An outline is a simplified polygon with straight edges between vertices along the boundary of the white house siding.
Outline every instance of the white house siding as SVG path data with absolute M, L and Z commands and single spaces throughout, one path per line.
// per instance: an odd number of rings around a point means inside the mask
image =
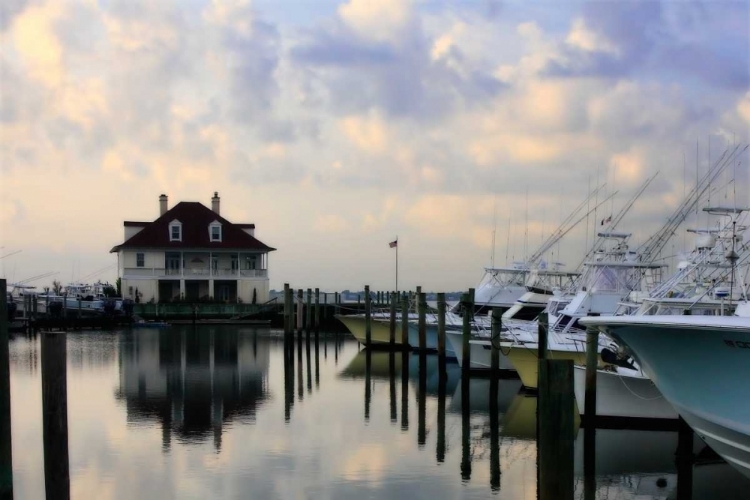
M 267 301 L 269 297 L 269 279 L 243 279 L 238 281 L 238 295 L 243 303 L 252 303 L 253 289 L 257 289 L 257 303 L 262 303 Z
M 158 293 L 158 280 L 152 279 L 130 279 L 122 278 L 122 293 L 124 297 L 135 299 L 135 290 L 137 289 L 141 297 L 140 299 L 142 303 L 148 302 L 152 300 L 157 301 L 159 300 Z M 130 292 L 130 287 L 132 287 L 133 293 Z

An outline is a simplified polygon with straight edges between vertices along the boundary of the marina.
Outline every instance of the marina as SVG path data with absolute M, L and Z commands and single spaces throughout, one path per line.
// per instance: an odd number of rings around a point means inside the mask
M 561 2 L 366 0 L 289 1 L 285 0 L 7 0 L 0 9 L 0 378 L 0 500 L 261 499 L 750 500 L 750 348 L 750 0 L 723 2 L 636 0 Z
M 14 495 L 18 498 L 43 498 L 45 488 L 53 488 L 58 499 L 68 483 L 71 498 L 89 497 L 105 489 L 122 498 L 161 497 L 236 496 L 287 498 L 296 494 L 344 498 L 365 491 L 371 498 L 414 497 L 484 498 L 497 495 L 512 499 L 534 497 L 537 486 L 536 396 L 522 392 L 518 380 L 500 380 L 493 396 L 490 380 L 471 378 L 465 393 L 461 381 L 461 370 L 455 363 L 446 365 L 447 377 L 439 377 L 439 356 L 363 351 L 350 336 L 323 333 L 286 340 L 281 331 L 229 326 L 183 326 L 162 330 L 142 330 L 73 332 L 63 336 L 67 371 L 67 428 L 42 439 L 42 371 L 49 368 L 41 357 L 53 353 L 43 334 L 16 336 L 9 343 L 13 426 Z M 597 429 L 592 455 L 585 445 L 584 429 L 577 427 L 572 470 L 576 498 L 599 498 L 603 495 L 649 499 L 677 498 L 677 484 L 687 476 L 692 483 L 693 499 L 710 490 L 712 499 L 733 499 L 750 486 L 747 479 L 716 457 L 696 438 L 688 472 L 675 458 L 680 435 L 675 431 Z M 45 456 L 57 461 L 52 471 L 44 467 Z M 131 482 L 132 473 L 140 476 L 139 486 Z M 68 464 L 59 460 L 68 452 Z

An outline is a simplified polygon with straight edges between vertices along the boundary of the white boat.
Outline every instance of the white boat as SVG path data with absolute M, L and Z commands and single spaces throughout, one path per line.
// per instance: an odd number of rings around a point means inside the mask
M 679 414 L 710 447 L 731 465 L 750 478 L 750 392 L 744 384 L 746 376 L 750 376 L 750 304 L 745 303 L 737 307 L 738 316 L 635 316 L 587 318 L 580 321 L 587 326 L 596 327 L 622 344 L 637 360 L 661 392 Z
M 493 308 L 499 307 L 505 310 L 511 308 L 520 297 L 527 292 L 525 283 L 530 271 L 527 265 L 522 262 L 514 262 L 512 267 L 491 267 L 485 268 L 485 273 L 475 291 L 474 300 L 474 313 L 487 314 Z
M 662 395 L 651 380 L 643 374 L 641 370 L 611 365 L 606 369 L 598 369 L 596 383 L 596 415 L 600 417 L 619 417 L 653 419 L 678 419 L 678 414 Z M 574 390 L 579 413 L 584 416 L 586 377 L 586 366 L 576 365 L 574 369 Z

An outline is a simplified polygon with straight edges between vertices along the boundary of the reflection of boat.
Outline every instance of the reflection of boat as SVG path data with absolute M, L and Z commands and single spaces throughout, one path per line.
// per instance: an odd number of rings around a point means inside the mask
M 382 351 L 372 351 L 360 350 L 353 358 L 344 370 L 340 372 L 339 377 L 357 379 L 366 377 L 366 372 L 367 356 L 369 351 L 371 364 L 370 365 L 370 376 L 376 379 L 390 379 L 390 357 L 393 356 L 394 362 L 394 372 L 397 376 L 401 373 L 402 363 L 401 355 Z
M 469 383 L 470 407 L 470 411 L 488 414 L 490 411 L 490 380 L 485 378 L 472 378 Z M 520 379 L 511 380 L 498 380 L 498 394 L 497 398 L 498 406 L 498 412 L 503 415 L 509 408 L 511 403 L 518 394 L 521 387 Z M 457 384 L 452 397 L 449 410 L 455 413 L 461 413 L 462 391 L 461 384 Z
M 439 358 L 437 354 L 425 354 L 421 355 L 415 354 L 411 354 L 409 361 L 409 376 L 412 381 L 418 381 L 420 372 L 419 365 L 423 357 L 426 363 L 426 395 L 437 396 L 439 393 L 439 383 L 440 379 Z M 446 394 L 451 394 L 460 381 L 461 375 L 461 369 L 456 363 L 450 362 L 445 365 L 446 375 L 445 388 Z
M 597 429 L 595 439 L 595 472 L 597 476 L 609 476 L 635 474 L 661 474 L 668 475 L 676 472 L 675 453 L 678 443 L 678 433 L 673 431 L 633 430 L 611 429 Z M 576 438 L 574 470 L 576 475 L 583 475 L 584 467 L 584 432 L 579 432 Z
M 437 325 L 434 321 L 426 323 L 425 328 L 425 346 L 427 350 L 437 351 L 438 347 L 438 329 Z M 419 327 L 418 322 L 410 322 L 409 325 L 408 335 L 409 343 L 412 348 L 419 348 Z M 461 318 L 451 313 L 446 313 L 446 326 L 452 325 L 458 325 Z M 446 340 L 445 351 L 446 357 L 455 359 L 456 355 L 451 342 Z
M 536 422 L 537 400 L 536 395 L 523 392 L 519 392 L 510 403 L 502 421 L 502 427 L 501 434 L 505 436 L 532 440 L 536 440 Z M 577 432 L 580 424 L 580 416 L 575 411 L 574 420 L 574 432 Z
M 747 348 L 750 344 L 750 317 L 702 316 L 620 316 L 616 317 L 586 318 L 585 325 L 598 327 L 626 346 L 666 398 L 704 441 L 728 462 L 750 477 L 750 405 L 747 398 L 747 391 L 743 383 L 750 367 Z M 750 304 L 744 303 L 736 307 L 736 315 L 750 314 Z
M 536 439 L 536 418 L 537 400 L 536 396 L 520 392 L 515 395 L 503 417 L 501 433 L 504 436 L 530 440 Z
M 664 398 L 651 380 L 643 375 L 640 371 L 616 366 L 612 367 L 606 370 L 597 370 L 596 387 L 597 394 L 596 401 L 596 416 L 661 419 L 674 419 L 678 418 L 677 412 Z M 574 382 L 575 394 L 579 413 L 584 415 L 585 388 L 586 370 L 585 366 L 574 366 Z
M 167 322 L 155 321 L 142 321 L 144 320 L 133 323 L 132 326 L 134 328 L 167 328 L 171 325 Z
M 371 317 L 371 342 L 375 345 L 386 345 L 390 343 L 390 325 L 389 321 L 384 321 L 385 317 L 381 314 L 373 314 Z M 365 345 L 366 341 L 366 320 L 365 315 L 336 315 L 335 317 L 345 325 L 346 327 L 361 344 Z M 401 339 L 400 328 L 397 327 L 395 338 L 395 344 L 401 345 Z

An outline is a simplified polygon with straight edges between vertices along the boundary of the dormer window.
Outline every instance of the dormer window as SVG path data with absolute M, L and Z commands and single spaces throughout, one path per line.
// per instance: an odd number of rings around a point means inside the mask
M 209 234 L 211 242 L 222 242 L 222 224 L 217 221 L 215 221 L 209 225 Z
M 169 231 L 170 241 L 182 241 L 182 223 L 176 220 L 170 223 L 169 227 Z

